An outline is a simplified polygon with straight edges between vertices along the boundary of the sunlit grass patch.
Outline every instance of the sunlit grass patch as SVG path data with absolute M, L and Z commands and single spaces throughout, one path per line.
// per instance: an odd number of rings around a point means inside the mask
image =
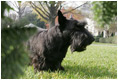
M 117 78 L 117 47 L 107 46 L 98 46 L 90 45 L 92 46 L 88 46 L 86 51 L 81 52 L 77 52 L 71 53 L 70 49 L 68 49 L 68 52 L 62 63 L 62 64 L 65 69 L 65 71 L 61 71 L 49 72 L 48 71 L 38 72 L 35 74 L 32 66 L 31 66 L 26 69 L 24 69 L 25 73 L 21 78 L 30 79 L 42 79 L 40 78 L 47 79 L 71 79 L 69 78 L 74 79 L 97 79 L 95 78 L 100 79 L 112 79 Z

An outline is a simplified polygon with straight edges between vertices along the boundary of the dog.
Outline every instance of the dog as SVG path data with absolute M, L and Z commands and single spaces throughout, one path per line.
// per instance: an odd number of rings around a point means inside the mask
M 94 40 L 94 38 L 90 32 L 87 32 L 89 31 L 85 29 L 86 21 L 79 21 L 72 19 L 66 19 L 66 16 L 65 18 L 60 10 L 58 12 L 58 23 L 60 24 L 53 27 L 52 26 L 49 30 L 45 29 L 39 29 L 37 33 L 28 41 L 28 47 L 30 51 L 30 56 L 31 62 L 35 70 L 41 71 L 44 70 L 49 70 L 53 71 L 58 70 L 64 70 L 64 68 L 61 64 L 67 52 L 68 47 L 70 46 L 71 52 L 75 52 L 76 51 L 80 52 L 86 50 L 86 46 L 90 45 Z

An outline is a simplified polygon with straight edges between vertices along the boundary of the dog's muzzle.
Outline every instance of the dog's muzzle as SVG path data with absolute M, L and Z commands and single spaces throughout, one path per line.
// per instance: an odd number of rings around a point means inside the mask
M 80 52 L 86 50 L 86 47 L 89 45 L 95 40 L 94 37 L 89 37 L 89 38 L 82 40 L 76 39 L 78 40 L 73 40 L 73 41 L 70 48 L 71 50 L 71 52 L 76 52 L 74 51 Z

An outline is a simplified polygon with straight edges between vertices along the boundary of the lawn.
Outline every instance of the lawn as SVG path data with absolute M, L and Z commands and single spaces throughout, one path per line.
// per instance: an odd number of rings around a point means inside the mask
M 106 46 L 105 47 L 103 43 L 99 44 L 98 42 L 97 44 L 95 43 L 92 45 L 87 47 L 87 50 L 82 52 L 77 52 L 71 53 L 70 49 L 68 49 L 68 52 L 62 63 L 62 64 L 65 69 L 65 71 L 60 71 L 50 72 L 46 71 L 42 72 L 38 72 L 35 74 L 32 66 L 30 66 L 24 69 L 24 75 L 20 78 L 23 79 L 42 79 L 40 78 L 47 79 L 116 79 L 117 77 L 117 47 L 111 44 Z M 97 45 L 99 46 L 96 46 Z

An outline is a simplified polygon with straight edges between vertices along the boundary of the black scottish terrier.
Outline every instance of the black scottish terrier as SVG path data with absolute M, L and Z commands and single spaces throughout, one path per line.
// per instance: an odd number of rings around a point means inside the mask
M 78 21 L 73 19 L 69 20 L 66 19 L 61 12 L 62 11 L 58 11 L 58 19 L 59 25 L 56 26 L 49 29 L 50 30 L 43 29 L 39 29 L 38 33 L 31 38 L 28 42 L 28 45 L 29 49 L 31 52 L 30 56 L 32 65 L 34 66 L 34 69 L 39 71 L 42 70 L 49 70 L 53 71 L 58 69 L 59 70 L 64 70 L 64 69 L 61 65 L 62 61 L 66 54 L 69 45 L 72 52 L 76 51 L 80 52 L 85 50 L 87 45 L 90 45 L 94 40 L 93 36 L 83 27 L 86 25 L 86 22 L 82 21 Z

